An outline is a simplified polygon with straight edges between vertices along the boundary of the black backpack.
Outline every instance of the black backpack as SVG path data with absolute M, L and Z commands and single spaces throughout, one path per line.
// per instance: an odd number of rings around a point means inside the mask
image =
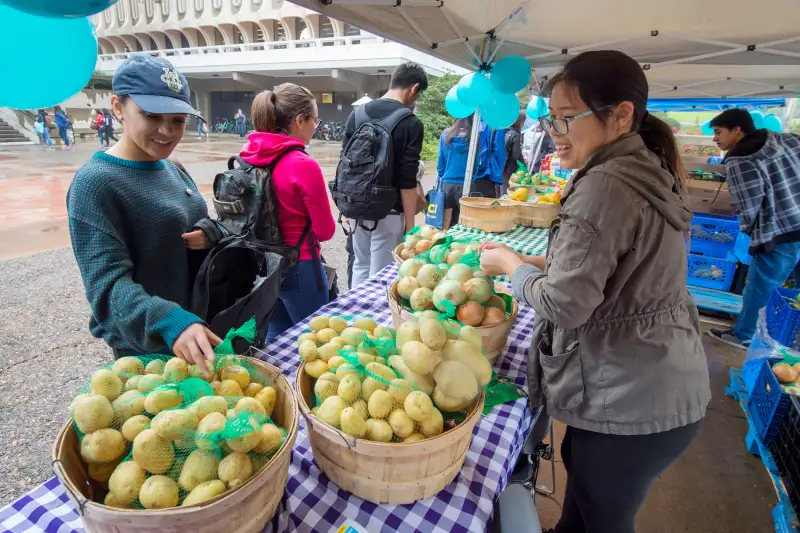
M 211 330 L 223 339 L 230 329 L 240 327 L 254 316 L 256 320 L 257 334 L 252 346 L 260 349 L 264 347 L 269 322 L 275 313 L 280 291 L 283 257 L 269 251 L 269 246 L 254 238 L 238 235 L 225 238 L 209 251 L 199 269 L 193 288 L 191 311 L 206 322 Z M 250 346 L 243 338 L 237 338 L 234 342 L 235 353 L 245 353 Z
M 339 221 L 344 216 L 369 231 L 373 231 L 379 221 L 386 217 L 395 206 L 398 192 L 393 182 L 394 160 L 392 134 L 395 127 L 404 119 L 413 113 L 405 107 L 380 120 L 370 119 L 363 104 L 355 109 L 355 131 L 342 152 L 335 179 L 329 185 L 333 200 L 340 212 Z M 372 229 L 365 226 L 364 221 L 374 222 Z M 350 232 L 345 227 L 345 234 Z

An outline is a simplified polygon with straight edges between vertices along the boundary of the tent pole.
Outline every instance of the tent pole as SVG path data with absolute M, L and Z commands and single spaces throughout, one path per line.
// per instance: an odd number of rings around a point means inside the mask
M 468 155 L 465 172 L 464 183 L 462 191 L 462 196 L 468 197 L 470 193 L 477 147 L 479 139 L 479 129 L 481 117 L 479 108 L 476 108 L 473 118 Z

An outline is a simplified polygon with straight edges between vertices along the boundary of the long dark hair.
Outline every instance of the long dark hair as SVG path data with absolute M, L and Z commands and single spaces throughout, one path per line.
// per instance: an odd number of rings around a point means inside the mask
M 473 117 L 471 114 L 470 116 L 456 120 L 451 128 L 447 131 L 447 135 L 445 139 L 445 144 L 451 144 L 452 139 L 459 134 L 462 129 L 466 131 L 466 139 L 469 144 L 470 141 L 473 122 Z
M 683 195 L 683 185 L 688 177 L 681 162 L 676 141 L 671 128 L 668 124 L 647 112 L 646 108 L 649 90 L 648 83 L 642 67 L 633 59 L 620 51 L 586 51 L 568 61 L 562 70 L 551 79 L 547 86 L 548 95 L 556 84 L 562 82 L 575 89 L 583 102 L 590 108 L 599 119 L 606 119 L 612 112 L 611 107 L 626 101 L 632 103 L 634 108 L 632 120 L 631 131 L 639 134 L 649 150 L 659 157 L 663 165 L 676 179 L 676 190 Z

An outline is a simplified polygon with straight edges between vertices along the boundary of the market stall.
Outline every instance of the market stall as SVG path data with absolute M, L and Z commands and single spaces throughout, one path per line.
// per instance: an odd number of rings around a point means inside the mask
M 284 532 L 299 531 L 327 533 L 348 520 L 356 521 L 372 532 L 421 530 L 433 532 L 482 531 L 492 516 L 493 501 L 505 486 L 533 421 L 533 417 L 523 397 L 513 402 L 496 406 L 477 423 L 465 462 L 455 480 L 434 497 L 406 505 L 377 505 L 353 496 L 330 481 L 321 473 L 312 453 L 307 430 L 307 422 L 301 418 L 289 467 L 287 488 L 274 517 L 265 531 Z M 64 533 L 84 531 L 77 511 L 65 492 L 63 485 L 54 477 L 0 511 L 0 529 L 14 533 L 36 530 Z M 316 315 L 352 315 L 372 316 L 382 325 L 391 325 L 391 315 L 386 302 L 386 289 L 397 277 L 398 268 L 392 265 L 358 288 L 347 293 L 319 311 Z M 533 322 L 533 311 L 521 305 L 504 351 L 494 367 L 498 373 L 508 377 L 520 387 L 524 386 L 527 356 Z M 307 320 L 288 331 L 269 348 L 263 357 L 281 370 L 286 378 L 293 382 L 301 359 L 298 355 L 297 338 L 310 327 Z M 543 244 L 540 240 L 510 242 L 524 250 L 541 251 Z M 476 235 L 470 231 L 455 228 L 452 235 Z

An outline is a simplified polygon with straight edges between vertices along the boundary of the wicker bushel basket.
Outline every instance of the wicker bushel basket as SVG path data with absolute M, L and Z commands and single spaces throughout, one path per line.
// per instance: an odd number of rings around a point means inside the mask
M 383 443 L 354 438 L 320 421 L 309 411 L 314 399 L 313 380 L 300 366 L 296 380 L 298 402 L 306 423 L 315 461 L 326 476 L 344 490 L 375 504 L 407 504 L 434 496 L 453 481 L 462 467 L 470 446 L 473 430 L 481 415 L 484 402 L 484 392 L 477 398 L 464 422 L 439 436 L 412 443 Z
M 557 218 L 561 208 L 560 204 L 537 204 L 525 202 L 516 202 L 518 209 L 518 214 L 517 223 L 523 226 L 541 228 L 549 228 L 552 222 Z
M 88 473 L 79 453 L 79 441 L 71 420 L 66 423 L 59 434 L 53 448 L 53 466 L 55 472 L 81 517 L 87 533 L 260 533 L 272 517 L 283 496 L 288 478 L 288 468 L 299 425 L 298 404 L 293 390 L 286 379 L 277 368 L 254 358 L 247 358 L 249 362 L 258 367 L 274 382 L 278 395 L 272 418 L 289 433 L 281 448 L 266 466 L 240 487 L 197 505 L 156 510 L 130 510 L 114 508 L 92 501 L 92 486 L 89 482 Z
M 484 354 L 493 365 L 502 353 L 512 327 L 516 320 L 520 307 L 515 299 L 514 305 L 511 313 L 505 321 L 493 326 L 479 326 L 475 328 L 482 335 Z M 412 312 L 401 306 L 401 299 L 397 289 L 398 281 L 396 280 L 387 290 L 387 298 L 392 315 L 393 328 L 398 328 L 401 324 L 414 318 Z M 495 285 L 495 290 L 502 293 L 511 294 L 503 285 Z
M 493 233 L 507 232 L 516 228 L 517 208 L 513 201 L 474 197 L 463 197 L 459 200 L 460 206 L 460 224 L 465 227 Z

